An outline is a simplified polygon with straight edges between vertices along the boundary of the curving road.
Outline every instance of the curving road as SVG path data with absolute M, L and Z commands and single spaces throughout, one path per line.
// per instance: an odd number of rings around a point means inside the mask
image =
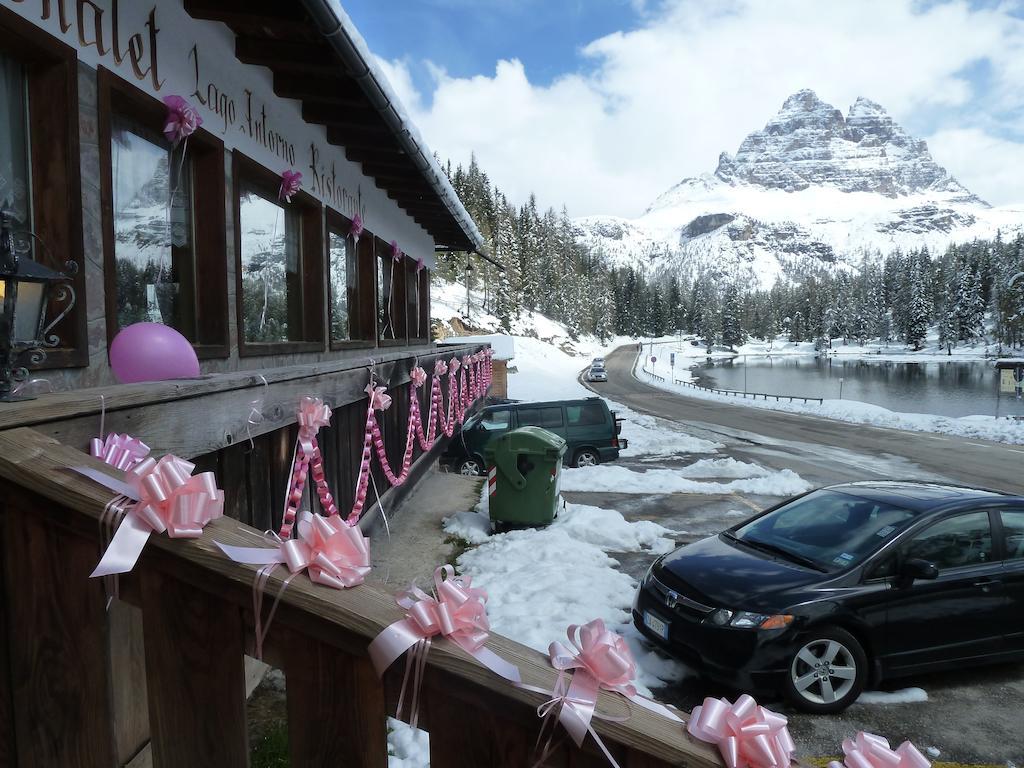
M 599 394 L 636 410 L 684 424 L 692 434 L 728 444 L 731 454 L 777 469 L 790 468 L 817 485 L 863 479 L 912 479 L 954 482 L 1024 495 L 1024 447 L 968 438 L 868 426 L 713 401 L 668 392 L 640 382 L 631 374 L 636 348 L 620 347 L 606 359 L 608 382 L 586 385 Z

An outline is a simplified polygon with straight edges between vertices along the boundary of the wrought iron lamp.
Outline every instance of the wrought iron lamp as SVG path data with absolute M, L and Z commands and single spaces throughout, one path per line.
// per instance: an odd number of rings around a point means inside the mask
M 31 249 L 17 244 L 11 225 L 14 220 L 6 205 L 0 206 L 0 402 L 34 399 L 13 394 L 13 383 L 28 378 L 27 364 L 37 365 L 47 358 L 45 349 L 58 346 L 61 339 L 50 331 L 68 314 L 74 305 L 75 296 L 70 277 L 77 271 L 77 263 L 67 262 L 67 273 L 55 271 L 29 257 Z M 67 306 L 48 323 L 46 317 L 49 306 L 67 301 Z M 36 237 L 34 233 L 26 232 L 31 237 Z

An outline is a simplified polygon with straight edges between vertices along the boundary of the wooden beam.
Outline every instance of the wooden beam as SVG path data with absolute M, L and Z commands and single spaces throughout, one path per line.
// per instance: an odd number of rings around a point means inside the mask
M 308 75 L 302 76 L 286 73 L 275 73 L 273 78 L 275 94 L 281 97 L 302 100 L 317 101 L 325 104 L 342 105 L 358 104 L 364 106 L 368 105 L 365 95 L 354 81 L 343 77 Z
M 184 0 L 184 7 L 187 13 L 194 18 L 208 20 L 224 21 L 239 20 L 251 22 L 255 19 L 267 23 L 278 23 L 288 21 L 304 20 L 308 18 L 301 8 L 301 4 L 282 3 L 278 0 Z
M 336 73 L 342 66 L 331 50 L 323 44 L 297 43 L 280 41 L 257 37 L 236 37 L 235 54 L 238 60 L 247 64 L 267 67 L 275 71 L 291 71 L 321 73 Z
M 331 126 L 327 126 L 327 141 L 333 145 L 343 147 L 347 149 L 366 150 L 396 154 L 404 154 L 394 135 L 387 131 L 351 126 L 341 129 Z
M 338 127 L 353 127 L 367 129 L 374 129 L 386 132 L 387 128 L 379 114 L 367 107 L 359 108 L 340 108 L 334 105 L 321 102 L 303 101 L 302 116 L 306 122 Z

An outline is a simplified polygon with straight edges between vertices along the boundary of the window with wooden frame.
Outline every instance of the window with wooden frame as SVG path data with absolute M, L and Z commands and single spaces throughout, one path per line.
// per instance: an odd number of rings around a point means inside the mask
M 75 293 L 75 305 L 47 334 L 58 346 L 46 349 L 46 359 L 32 369 L 88 365 L 87 321 L 82 236 L 82 203 L 80 179 L 78 78 L 76 51 L 7 9 L 0 7 L 0 204 L 9 208 L 15 216 L 15 245 L 34 260 L 62 272 L 69 260 L 79 266 L 72 283 Z M 50 321 L 68 308 L 67 300 L 53 302 L 46 315 Z
M 328 265 L 328 321 L 330 346 L 332 350 L 373 345 L 373 339 L 366 340 L 362 303 L 369 303 L 372 309 L 372 301 L 361 302 L 363 294 L 360 287 L 359 241 L 350 235 L 351 221 L 333 209 L 328 208 L 326 212 L 326 238 Z
M 410 340 L 424 340 L 428 334 L 427 324 L 424 323 L 421 310 L 423 299 L 423 281 L 427 279 L 426 274 L 426 269 L 417 270 L 417 264 L 415 259 L 409 256 L 406 260 L 407 302 L 408 336 Z
M 99 71 L 100 140 L 108 337 L 112 340 L 119 330 L 137 322 L 157 322 L 175 328 L 193 344 L 199 357 L 225 357 L 229 355 L 223 142 L 202 128 L 175 146 L 161 133 L 167 117 L 165 104 L 101 67 Z
M 281 177 L 235 150 L 233 154 L 234 207 L 239 355 L 247 356 L 319 351 L 324 350 L 324 298 L 323 225 L 320 203 L 307 193 L 300 191 L 288 202 L 278 199 Z
M 395 260 L 392 246 L 379 238 L 375 238 L 375 245 L 377 256 L 377 323 L 379 343 L 384 346 L 403 344 L 407 341 L 406 307 L 405 291 L 406 287 L 405 257 Z

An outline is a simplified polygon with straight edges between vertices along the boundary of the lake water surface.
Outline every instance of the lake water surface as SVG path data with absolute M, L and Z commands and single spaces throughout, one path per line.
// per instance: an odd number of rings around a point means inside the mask
M 836 399 L 840 398 L 840 379 L 842 379 L 842 398 L 871 403 L 899 412 L 928 413 L 956 417 L 972 415 L 1024 415 L 1024 401 L 1016 400 L 1013 395 L 998 394 L 998 374 L 992 361 L 908 362 L 873 361 L 869 359 L 818 358 L 811 356 L 749 356 L 697 365 L 693 370 L 701 385 L 732 390 Z

